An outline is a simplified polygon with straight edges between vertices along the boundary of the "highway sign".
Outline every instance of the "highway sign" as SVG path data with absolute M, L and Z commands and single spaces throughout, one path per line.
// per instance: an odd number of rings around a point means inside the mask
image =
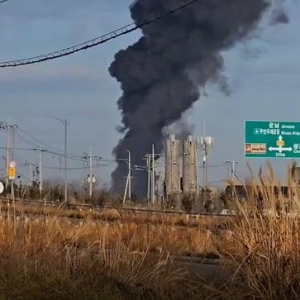
M 300 158 L 300 122 L 290 122 L 268 121 L 245 121 L 245 140 L 244 149 L 245 157 L 252 158 Z
M 8 174 L 9 180 L 14 180 L 16 177 L 16 164 L 13 160 L 12 163 L 11 161 L 9 165 Z

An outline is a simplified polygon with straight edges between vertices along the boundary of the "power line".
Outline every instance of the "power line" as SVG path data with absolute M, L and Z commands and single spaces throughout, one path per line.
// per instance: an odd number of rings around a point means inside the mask
M 48 152 L 48 153 L 59 156 L 65 156 L 65 153 L 61 150 L 46 143 L 33 136 L 33 135 L 21 128 L 22 127 L 17 126 L 17 127 L 21 132 L 29 137 L 37 143 L 32 143 L 33 146 L 34 144 L 37 148 L 38 147 L 41 145 L 45 146 L 46 147 L 51 149 L 49 150 L 44 150 L 44 152 Z M 67 158 L 72 160 L 81 161 L 79 162 L 84 162 L 87 160 L 81 155 L 79 155 L 67 152 Z M 27 138 L 21 137 L 18 133 L 18 136 L 24 140 L 25 139 L 27 139 L 27 143 L 30 142 Z M 97 160 L 97 157 L 95 156 L 91 158 L 94 160 Z
M 207 168 L 215 168 L 224 167 L 228 165 L 226 164 L 218 164 L 216 165 L 208 165 Z M 199 166 L 200 170 L 201 169 L 205 168 L 203 166 Z
M 0 4 L 8 1 L 9 0 L 0 0 Z
M 16 147 L 15 150 L 20 151 L 40 151 L 40 149 L 38 147 L 34 148 Z M 41 151 L 58 157 L 64 157 L 64 155 L 63 154 L 52 151 L 45 149 L 41 149 Z M 84 163 L 86 162 L 86 159 L 66 156 L 68 157 L 68 159 L 79 162 Z M 116 161 L 108 159 L 101 159 L 101 162 L 114 163 L 116 163 Z M 18 134 L 15 135 L 22 141 L 25 142 L 26 140 L 27 139 L 22 140 L 23 137 Z M 6 149 L 6 147 L 0 147 L 0 149 Z M 105 166 L 106 165 L 100 164 L 101 165 Z M 30 145 L 32 145 L 31 142 Z M 77 156 L 79 157 L 79 155 Z M 93 157 L 92 158 L 93 160 Z
M 209 182 L 210 186 L 212 184 L 224 183 L 224 180 L 213 180 L 215 181 L 211 181 Z
M 19 150 L 38 151 L 39 151 L 39 145 L 43 145 L 47 147 L 47 148 L 54 149 L 54 150 L 43 149 L 43 152 L 48 152 L 46 153 L 52 154 L 58 156 L 64 156 L 63 151 L 60 150 L 52 146 L 51 146 L 44 142 L 34 137 L 34 136 L 18 126 L 17 128 L 23 133 L 30 137 L 33 140 L 37 142 L 33 142 L 27 138 L 21 135 L 17 132 L 15 132 L 16 136 L 23 142 L 31 146 L 35 146 L 36 148 L 29 149 L 23 148 L 19 148 Z M 84 162 L 85 160 L 78 155 L 68 153 L 67 158 L 73 160 Z
M 88 167 L 70 167 L 66 169 L 68 170 L 87 170 L 89 169 L 89 165 Z M 64 168 L 53 167 L 47 166 L 43 166 L 43 169 L 54 170 L 60 170 L 60 169 L 64 170 Z M 111 165 L 101 164 L 99 165 L 95 165 L 91 166 L 94 168 L 107 167 L 115 167 Z
M 39 146 L 33 142 L 24 137 L 17 132 L 15 132 L 15 134 L 19 139 L 21 141 L 31 146 L 36 147 L 34 148 L 15 148 L 15 150 L 32 151 L 40 151 Z M 64 155 L 63 153 L 50 150 L 46 149 L 42 149 L 42 152 L 45 152 L 56 156 L 63 157 L 64 157 Z M 80 162 L 82 163 L 86 161 L 84 159 L 76 158 L 73 156 L 67 156 L 68 159 Z M 1 147 L 0 147 L 1 150 L 3 148 Z
M 54 151 L 63 153 L 63 151 L 48 144 L 34 137 L 34 136 L 23 129 L 21 127 L 17 126 L 18 129 L 26 135 L 30 137 L 30 138 L 34 140 L 39 144 L 37 145 L 42 145 L 46 146 L 46 147 L 54 150 Z
M 59 58 L 71 55 L 76 53 L 105 43 L 109 41 L 130 33 L 151 24 L 156 22 L 189 6 L 199 0 L 191 0 L 187 2 L 185 0 L 184 3 L 177 7 L 153 18 L 145 21 L 138 24 L 132 23 L 115 30 L 106 34 L 100 36 L 93 39 L 80 44 L 50 53 L 33 57 L 22 59 L 0 62 L 0 68 L 16 67 L 20 66 L 29 65 Z

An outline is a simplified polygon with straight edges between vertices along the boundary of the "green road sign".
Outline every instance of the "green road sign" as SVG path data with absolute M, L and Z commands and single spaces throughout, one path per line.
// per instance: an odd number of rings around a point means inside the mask
M 245 121 L 245 142 L 244 149 L 245 157 L 252 158 L 300 158 L 300 122 L 288 122 L 266 121 Z

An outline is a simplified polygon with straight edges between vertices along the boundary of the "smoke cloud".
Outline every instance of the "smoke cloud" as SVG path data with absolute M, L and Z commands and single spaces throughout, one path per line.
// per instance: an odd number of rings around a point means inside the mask
M 182 115 L 181 119 L 177 121 L 171 125 L 163 129 L 163 135 L 165 139 L 168 135 L 173 134 L 179 139 L 185 139 L 188 135 L 193 134 L 195 129 L 195 125 L 194 124 L 190 124 L 188 118 L 188 112 L 186 112 L 186 113 Z
M 163 130 L 181 118 L 184 112 L 191 108 L 200 97 L 202 87 L 209 82 L 217 83 L 225 93 L 228 93 L 228 87 L 223 75 L 224 63 L 220 52 L 230 49 L 239 41 L 246 38 L 249 33 L 254 29 L 270 5 L 270 1 L 260 0 L 199 0 L 190 6 L 142 29 L 143 36 L 134 44 L 116 54 L 115 59 L 109 68 L 110 74 L 120 82 L 123 94 L 118 101 L 118 106 L 122 113 L 122 128 L 118 129 L 125 135 L 113 151 L 119 164 L 112 174 L 112 187 L 115 192 L 121 192 L 124 188 L 124 178 L 127 174 L 128 166 L 119 160 L 127 157 L 126 150 L 131 150 L 132 165 L 144 165 L 143 157 L 151 151 L 151 145 L 155 144 L 156 153 L 160 153 L 163 148 Z M 132 19 L 137 23 L 150 19 L 182 4 L 183 0 L 137 0 L 130 7 Z M 135 192 L 140 196 L 145 196 L 147 189 L 147 176 L 146 172 L 133 173 Z M 278 21 L 282 22 L 284 18 L 280 17 Z

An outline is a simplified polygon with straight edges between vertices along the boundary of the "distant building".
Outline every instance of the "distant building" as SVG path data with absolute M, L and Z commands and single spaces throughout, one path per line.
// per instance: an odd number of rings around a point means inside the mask
M 254 195 L 255 189 L 254 190 L 255 187 L 251 185 L 243 186 L 245 185 L 234 185 L 233 188 L 230 184 L 225 187 L 224 193 L 226 198 L 231 198 L 232 196 L 233 195 L 239 199 L 244 199 L 246 200 Z M 281 186 L 280 189 L 276 186 L 273 187 L 274 197 L 278 197 L 280 193 L 285 197 L 289 197 L 289 188 L 286 186 Z M 261 190 L 260 189 L 257 185 L 257 190 Z
M 175 135 L 171 135 L 167 137 L 165 147 L 165 188 L 166 196 L 177 194 L 181 192 L 180 187 L 180 160 L 179 162 L 180 154 L 180 141 L 176 139 Z
M 183 193 L 188 194 L 193 194 L 197 192 L 198 185 L 197 158 L 198 160 L 197 153 L 197 146 L 198 148 L 197 141 L 192 137 L 194 136 L 189 135 L 183 142 L 183 155 L 182 153 L 183 161 L 183 166 L 182 171 L 183 169 L 182 178 L 182 183 Z

